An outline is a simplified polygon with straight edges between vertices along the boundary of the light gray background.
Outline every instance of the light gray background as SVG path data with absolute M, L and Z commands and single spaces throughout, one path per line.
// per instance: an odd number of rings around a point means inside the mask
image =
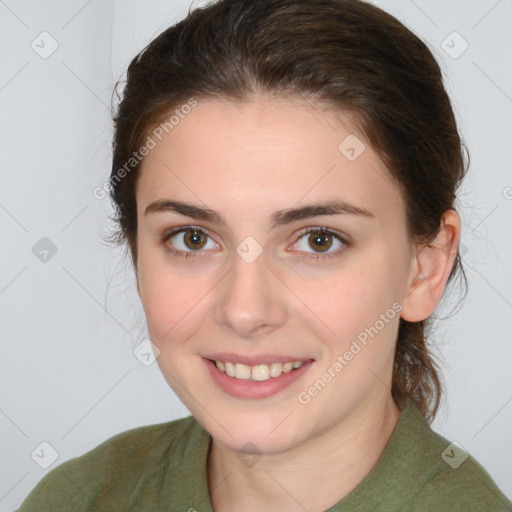
M 0 276 L 1 370 L 0 424 L 2 444 L 0 490 L 0 511 L 13 511 L 46 472 L 68 459 L 84 453 L 115 434 L 134 427 L 172 420 L 189 414 L 165 382 L 155 363 L 147 367 L 133 355 L 133 349 L 146 337 L 145 324 L 128 261 L 101 241 L 111 209 L 108 199 L 96 200 L 91 191 L 106 180 L 110 171 L 111 126 L 109 108 L 113 83 L 121 78 L 131 58 L 157 34 L 187 13 L 190 1 L 52 0 L 44 1 L 0 0 L 0 95 L 2 152 L 0 198 L 1 254 Z M 447 389 L 444 405 L 433 426 L 440 434 L 463 445 L 487 470 L 505 493 L 512 498 L 511 462 L 512 458 L 512 336 L 512 176 L 510 158 L 512 114 L 512 1 L 492 0 L 380 0 L 373 2 L 391 12 L 431 45 L 443 68 L 461 130 L 471 152 L 471 166 L 459 207 L 463 220 L 463 250 L 470 290 L 459 311 L 439 325 L 434 338 L 444 364 L 443 376 Z M 42 263 L 32 249 L 45 236 L 57 247 L 57 253 Z M 49 58 L 43 58 L 31 48 L 32 41 L 40 53 L 50 49 L 51 40 L 40 33 L 47 31 L 59 46 Z M 59 455 L 48 469 L 42 469 L 31 456 L 42 464 L 53 452 L 41 442 L 48 442 Z M 456 31 L 469 43 L 468 49 L 459 56 L 465 42 L 452 32 Z

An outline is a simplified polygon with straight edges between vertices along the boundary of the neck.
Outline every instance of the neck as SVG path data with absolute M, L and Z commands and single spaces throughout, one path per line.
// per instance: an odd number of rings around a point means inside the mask
M 212 503 L 216 512 L 231 510 L 260 511 L 264 506 L 270 509 L 323 511 L 337 503 L 352 491 L 372 469 L 381 455 L 400 417 L 400 412 L 389 395 L 387 400 L 362 406 L 341 424 L 311 439 L 290 451 L 272 455 L 263 455 L 254 466 L 247 467 L 233 451 L 213 440 L 208 458 L 207 471 Z

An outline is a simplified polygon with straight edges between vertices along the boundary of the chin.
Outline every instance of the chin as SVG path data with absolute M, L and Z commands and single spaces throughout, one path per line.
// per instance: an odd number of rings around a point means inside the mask
M 227 422 L 226 418 L 220 425 L 207 416 L 200 418 L 196 416 L 198 420 L 217 442 L 234 451 L 252 452 L 267 455 L 277 454 L 290 450 L 305 440 L 303 431 L 298 432 L 296 418 L 292 420 L 293 412 L 288 420 L 283 421 L 287 414 L 282 414 L 278 418 L 274 415 L 240 413 L 240 415 L 233 415 Z

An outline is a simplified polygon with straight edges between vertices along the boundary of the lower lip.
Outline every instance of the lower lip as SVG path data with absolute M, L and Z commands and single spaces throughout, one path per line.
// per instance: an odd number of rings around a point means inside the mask
M 214 363 L 207 359 L 203 359 L 214 381 L 222 390 L 231 395 L 242 398 L 260 399 L 268 397 L 278 393 L 290 385 L 302 376 L 311 366 L 313 361 L 304 362 L 302 366 L 287 373 L 283 373 L 278 377 L 273 377 L 264 381 L 260 381 L 237 379 L 233 377 L 229 377 L 226 373 L 219 370 Z

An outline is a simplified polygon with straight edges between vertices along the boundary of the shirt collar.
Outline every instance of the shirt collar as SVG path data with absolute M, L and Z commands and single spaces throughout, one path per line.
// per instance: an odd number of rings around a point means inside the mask
M 365 478 L 342 500 L 325 512 L 351 512 L 362 511 L 367 512 L 391 506 L 398 510 L 406 504 L 420 490 L 424 483 L 440 471 L 445 463 L 440 455 L 443 449 L 440 438 L 430 429 L 419 410 L 412 402 L 408 401 L 401 412 L 398 422 L 381 456 Z M 207 459 L 212 437 L 196 420 L 190 417 L 193 422 L 191 433 L 185 448 L 179 455 L 179 461 L 174 460 L 173 468 L 167 476 L 170 487 L 162 504 L 163 509 L 205 512 L 214 512 L 208 491 L 207 474 Z M 172 458 L 179 454 L 169 454 Z

